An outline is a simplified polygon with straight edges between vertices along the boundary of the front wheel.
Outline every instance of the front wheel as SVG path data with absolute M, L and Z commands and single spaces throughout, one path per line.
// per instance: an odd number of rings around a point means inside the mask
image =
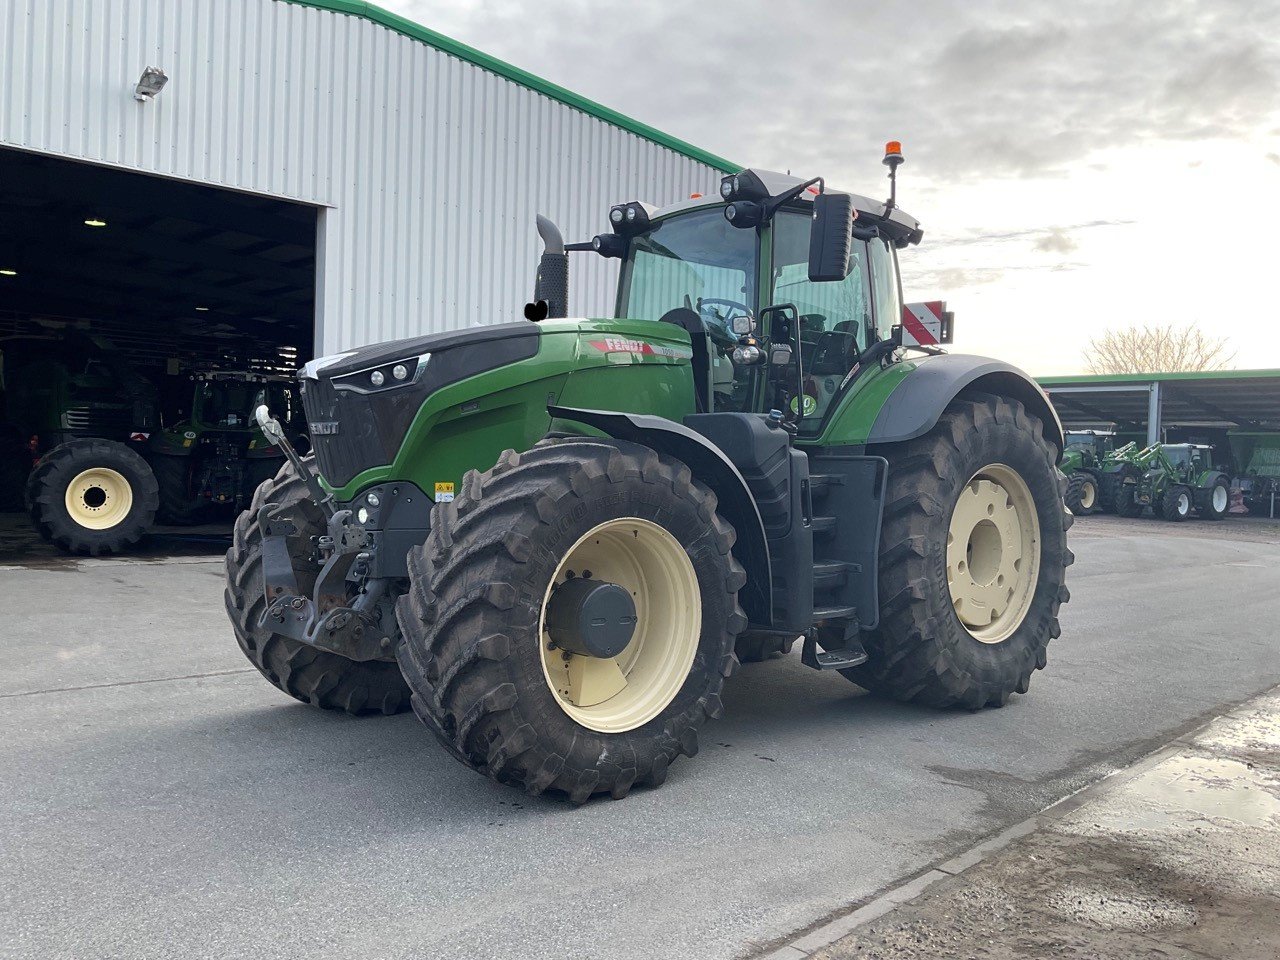
M 1177 522 L 1185 521 L 1190 516 L 1193 501 L 1191 488 L 1182 484 L 1170 484 L 1165 491 L 1161 499 L 1159 514 L 1162 519 Z
M 1077 516 L 1085 516 L 1097 512 L 1099 508 L 1098 481 L 1094 475 L 1085 471 L 1080 470 L 1072 473 L 1068 480 L 1064 498 L 1067 507 Z
M 545 443 L 522 455 L 508 450 L 489 472 L 467 474 L 454 502 L 435 506 L 426 544 L 409 552 L 410 590 L 396 608 L 403 638 L 397 651 L 416 712 L 456 758 L 479 772 L 534 794 L 553 789 L 580 803 L 598 792 L 623 797 L 634 783 L 660 784 L 675 757 L 697 753 L 699 727 L 722 712 L 720 690 L 735 666 L 734 639 L 746 624 L 736 598 L 746 576 L 731 554 L 735 531 L 715 512 L 715 495 L 692 479 L 688 466 L 640 445 L 577 440 Z
M 1003 705 L 1013 692 L 1027 693 L 1032 672 L 1046 666 L 1048 642 L 1059 635 L 1058 608 L 1069 599 L 1064 570 L 1073 560 L 1065 535 L 1073 520 L 1062 500 L 1065 479 L 1056 468 L 1057 450 L 1045 439 L 1040 421 L 1015 399 L 976 393 L 954 400 L 932 431 L 922 437 L 884 450 L 890 462 L 880 549 L 880 625 L 863 637 L 869 661 L 842 673 L 865 688 L 903 700 L 941 707 L 957 705 L 972 708 Z
M 313 595 L 318 566 L 310 555 L 313 540 L 326 532 L 323 511 L 311 500 L 307 484 L 288 461 L 274 479 L 264 481 L 255 492 L 250 507 L 236 518 L 232 545 L 226 554 L 224 602 L 239 645 L 246 657 L 270 683 L 296 699 L 323 709 L 341 710 L 354 715 L 377 713 L 391 715 L 407 708 L 408 692 L 395 662 L 381 660 L 358 662 L 276 633 L 260 625 L 266 603 L 263 579 L 263 540 L 257 512 L 266 504 L 295 506 L 294 517 L 300 530 L 289 542 L 289 558 L 301 591 Z M 314 459 L 308 456 L 303 463 L 315 473 Z

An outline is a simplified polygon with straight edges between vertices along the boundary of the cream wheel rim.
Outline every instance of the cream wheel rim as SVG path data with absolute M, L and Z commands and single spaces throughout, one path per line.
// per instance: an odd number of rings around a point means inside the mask
M 1035 504 L 1027 484 L 1015 470 L 1003 464 L 993 464 L 979 470 L 962 489 L 952 512 L 947 541 L 947 576 L 949 592 L 956 615 L 967 632 L 982 643 L 996 644 L 1008 638 L 1023 621 L 1030 607 L 1038 578 L 1041 545 L 1039 525 Z
M 1178 516 L 1184 516 L 1190 512 L 1190 495 L 1184 491 L 1180 491 L 1177 496 L 1175 509 Z
M 83 471 L 76 476 L 67 487 L 64 496 L 65 507 L 72 520 L 82 527 L 93 530 L 106 530 L 118 525 L 128 516 L 133 503 L 133 492 L 130 482 L 118 471 L 104 467 L 95 467 Z
M 1081 485 L 1080 498 L 1080 504 L 1083 509 L 1091 509 L 1094 505 L 1096 501 L 1096 487 L 1093 481 L 1089 480 L 1085 480 Z
M 539 621 L 544 677 L 559 707 L 580 725 L 602 733 L 619 733 L 636 729 L 658 716 L 676 697 L 692 669 L 701 631 L 701 605 L 696 573 L 688 554 L 675 537 L 659 524 L 636 518 L 620 518 L 597 525 L 580 538 L 563 556 L 544 595 Z M 572 653 L 556 648 L 547 630 L 547 610 L 553 589 L 573 575 L 616 584 L 630 592 L 637 617 L 631 641 L 615 658 L 600 658 Z

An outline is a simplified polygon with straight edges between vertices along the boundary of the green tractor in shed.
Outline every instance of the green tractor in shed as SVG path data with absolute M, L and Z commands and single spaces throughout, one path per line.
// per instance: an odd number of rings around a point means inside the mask
M 1192 443 L 1170 444 L 1157 443 L 1140 450 L 1132 443 L 1115 452 L 1109 475 L 1116 512 L 1123 517 L 1137 517 L 1149 506 L 1156 517 L 1176 522 L 1188 520 L 1193 510 L 1203 519 L 1220 520 L 1227 515 L 1229 504 L 1229 476 L 1213 468 L 1213 446 Z
M 567 248 L 554 224 L 538 218 L 544 248 L 527 320 L 380 344 L 310 361 L 300 373 L 314 456 L 296 455 L 265 408 L 258 419 L 291 459 L 238 519 L 227 559 L 226 604 L 241 649 L 270 682 L 299 700 L 356 714 L 412 709 L 456 759 L 491 778 L 535 794 L 550 790 L 578 802 L 662 782 L 673 759 L 698 752 L 700 727 L 723 712 L 722 686 L 742 660 L 761 661 L 802 643 L 802 662 L 881 694 L 935 707 L 995 707 L 1027 689 L 1059 627 L 1071 517 L 1062 505 L 1061 426 L 1041 389 L 1022 372 L 1000 361 L 943 353 L 923 315 L 950 321 L 945 311 L 903 312 L 895 256 L 923 236 L 917 221 L 896 207 L 783 175 L 747 169 L 723 179 L 719 193 L 659 208 L 633 201 L 610 208 L 610 231 Z M 568 258 L 574 250 L 622 261 L 614 317 L 567 320 Z M 890 177 L 902 156 L 889 150 Z
M 1108 509 L 1107 499 L 1103 491 L 1103 478 L 1113 446 L 1114 433 L 1107 431 L 1083 430 L 1079 431 L 1068 431 L 1065 435 L 1066 446 L 1059 466 L 1067 478 L 1067 485 L 1064 499 L 1067 507 L 1077 516 L 1084 516 Z

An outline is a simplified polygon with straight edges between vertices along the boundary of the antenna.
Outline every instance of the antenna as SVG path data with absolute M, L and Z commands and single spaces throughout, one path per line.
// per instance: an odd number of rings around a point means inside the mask
M 890 196 L 886 203 L 884 212 L 886 217 L 896 206 L 896 170 L 904 161 L 900 142 L 895 140 L 885 143 L 885 154 L 882 162 L 889 167 Z

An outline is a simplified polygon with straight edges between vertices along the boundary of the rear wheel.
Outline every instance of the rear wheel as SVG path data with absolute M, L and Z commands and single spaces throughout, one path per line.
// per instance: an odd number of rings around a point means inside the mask
M 1055 466 L 1057 451 L 1043 436 L 1041 423 L 1015 399 L 975 394 L 954 400 L 930 434 L 886 451 L 890 464 L 880 552 L 880 626 L 863 638 L 869 661 L 842 673 L 868 690 L 927 705 L 976 707 L 1003 705 L 1013 692 L 1026 693 L 1032 672 L 1046 665 L 1048 642 L 1059 635 L 1058 610 L 1069 599 L 1064 570 L 1073 560 L 1064 535 L 1072 522 L 1061 495 L 1066 481 Z
M 1182 484 L 1170 484 L 1165 491 L 1161 499 L 1160 514 L 1163 519 L 1175 522 L 1185 521 L 1190 515 L 1192 509 L 1193 501 L 1191 488 Z
M 26 499 L 31 518 L 42 537 L 69 552 L 93 556 L 123 552 L 138 544 L 153 524 L 158 505 L 157 483 L 149 466 L 143 458 L 123 444 L 99 439 L 76 439 L 57 446 L 38 461 L 27 480 Z
M 1076 471 L 1069 477 L 1064 498 L 1066 505 L 1075 515 L 1080 516 L 1090 515 L 1098 510 L 1098 481 L 1094 475 L 1085 471 Z
M 641 445 L 585 441 L 550 442 L 521 455 L 508 450 L 489 472 L 468 473 L 454 502 L 435 506 L 426 545 L 409 553 L 411 589 L 397 604 L 402 640 L 397 652 L 419 717 L 464 764 L 497 780 L 537 794 L 552 789 L 580 803 L 599 792 L 622 798 L 634 783 L 661 784 L 674 758 L 697 753 L 699 727 L 722 712 L 720 689 L 736 665 L 734 638 L 746 625 L 735 596 L 746 576 L 730 554 L 735 532 L 716 512 L 715 495 L 693 479 L 687 466 Z
M 1211 520 L 1222 520 L 1227 514 L 1230 503 L 1230 496 L 1227 481 L 1222 478 L 1218 478 L 1207 488 L 1196 492 L 1196 501 L 1197 511 L 1200 517 Z
M 265 504 L 298 504 L 293 514 L 300 528 L 298 536 L 290 539 L 290 556 L 299 587 L 306 595 L 312 593 L 318 569 L 310 557 L 310 539 L 326 532 L 321 510 L 310 501 L 308 487 L 288 461 L 273 480 L 267 480 L 256 490 L 250 508 L 236 519 L 232 546 L 227 552 L 224 600 L 237 640 L 246 657 L 273 685 L 296 699 L 323 709 L 341 710 L 354 715 L 370 713 L 394 714 L 407 708 L 409 693 L 394 661 L 356 661 L 321 650 L 258 626 L 266 604 L 262 574 L 262 536 L 256 513 Z M 307 466 L 314 471 L 312 459 L 307 457 Z

